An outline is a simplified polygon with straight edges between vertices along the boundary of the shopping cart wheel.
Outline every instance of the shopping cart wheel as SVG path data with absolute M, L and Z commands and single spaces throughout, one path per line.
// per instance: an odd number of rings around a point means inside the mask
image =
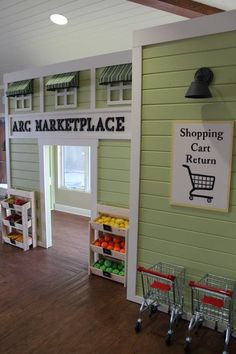
M 150 314 L 149 314 L 151 318 L 152 314 L 155 314 L 158 310 L 158 309 L 157 305 L 153 305 L 153 303 L 150 307 Z
M 135 328 L 136 333 L 139 333 L 141 331 L 142 327 L 142 322 L 140 319 L 136 321 Z
M 168 333 L 167 334 L 165 338 L 165 341 L 166 345 L 170 345 L 172 342 L 172 334 Z
M 191 343 L 189 341 L 185 341 L 184 347 L 184 351 L 187 353 L 190 353 L 191 351 Z

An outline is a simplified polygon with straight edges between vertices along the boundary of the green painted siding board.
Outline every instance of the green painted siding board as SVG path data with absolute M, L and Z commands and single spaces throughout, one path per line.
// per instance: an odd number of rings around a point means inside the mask
M 170 195 L 170 183 L 160 182 L 146 181 L 148 180 L 142 181 L 141 179 L 140 184 L 140 193 L 143 194 L 151 195 L 162 196 L 166 197 Z
M 103 158 L 99 159 L 99 168 L 107 168 L 121 170 L 125 170 L 129 169 L 130 161 L 125 159 L 118 159 L 114 160 L 113 158 Z
M 11 153 L 11 161 L 15 161 L 28 162 L 39 162 L 39 158 L 37 154 L 25 153 L 13 153 L 15 152 Z
M 129 192 L 129 183 L 125 182 L 120 182 L 115 181 L 105 180 L 100 179 L 99 181 L 98 188 L 101 192 L 101 190 L 112 192 L 117 192 L 117 193 L 121 192 L 125 194 L 128 194 Z
M 142 99 L 146 106 L 147 105 L 152 104 L 150 105 L 156 104 L 159 102 L 166 104 L 171 104 L 171 105 L 175 104 L 184 103 L 186 102 L 185 94 L 188 87 L 184 87 L 178 88 L 170 88 L 156 89 L 144 90 Z M 204 104 L 212 102 L 222 102 L 222 98 L 223 96 L 225 101 L 234 101 L 235 99 L 236 84 L 229 84 L 227 85 L 223 85 L 211 86 L 211 90 L 213 97 L 208 99 L 203 99 L 201 100 Z M 194 102 L 194 99 L 188 99 L 188 103 Z
M 145 166 L 143 165 L 140 176 L 140 179 L 143 180 L 157 181 L 162 182 L 160 181 L 166 182 L 170 182 L 171 178 L 171 171 L 169 167 L 163 167 L 149 166 Z
M 143 151 L 141 153 L 141 163 L 146 166 L 147 165 L 152 166 L 156 166 L 169 167 L 171 162 L 171 154 L 168 152 L 157 152 L 149 151 L 151 152 Z
M 11 168 L 13 168 L 17 170 L 34 171 L 40 172 L 39 171 L 39 163 L 35 162 L 23 162 L 11 161 Z
M 156 135 L 157 136 L 143 136 L 141 142 L 143 151 L 159 151 L 166 152 L 170 151 L 171 145 L 171 141 L 172 143 L 171 137 L 164 136 L 160 136 Z
M 160 104 L 157 103 L 152 105 L 145 105 L 142 107 L 143 123 L 144 125 L 146 121 L 154 121 L 153 124 L 164 124 L 168 125 L 168 120 L 194 120 L 198 119 L 215 120 L 234 120 L 236 116 L 236 102 L 227 102 L 227 106 L 224 102 L 211 103 L 207 102 L 193 102 L 193 100 L 186 100 L 184 103 L 176 105 Z
M 130 174 L 129 171 L 121 170 L 100 169 L 99 169 L 98 172 L 99 178 L 101 179 L 115 181 L 119 181 L 121 180 L 125 182 L 129 182 L 130 178 Z
M 235 262 L 234 264 L 236 253 L 232 254 L 231 252 L 227 252 L 227 258 L 225 253 L 221 250 L 217 251 L 210 249 L 208 249 L 204 243 L 204 241 L 202 245 L 199 240 L 198 246 L 189 245 L 189 241 L 187 244 L 181 244 L 177 239 L 169 241 L 159 239 L 140 237 L 140 248 L 144 249 L 148 239 L 149 249 L 150 251 L 157 252 L 164 254 L 168 251 L 168 255 L 174 255 L 178 254 L 181 259 L 189 259 L 194 261 L 205 262 L 209 259 L 212 259 L 211 264 L 217 267 L 220 263 L 224 268 L 235 270 Z
M 200 37 L 193 39 L 188 39 L 159 44 L 158 46 L 156 45 L 146 47 L 143 53 L 143 59 L 165 56 L 164 57 L 177 54 L 190 53 L 202 51 L 208 51 L 218 49 L 222 49 L 226 48 L 235 47 L 235 40 L 236 36 L 234 31 L 231 32 L 213 35 L 205 37 Z
M 12 143 L 12 147 L 16 144 L 21 145 L 19 144 L 24 145 L 35 145 L 37 146 L 35 139 L 21 139 L 13 138 L 15 139 L 10 139 L 10 140 L 13 144 Z
M 14 144 L 11 149 L 11 152 L 16 153 L 21 153 L 26 154 L 30 152 L 32 155 L 32 153 L 37 154 L 38 152 L 38 147 L 37 145 L 27 144 L 23 145 L 25 144 Z
M 12 187 L 18 189 L 26 190 L 31 191 L 39 190 L 39 185 L 38 181 L 37 181 L 22 179 L 16 178 L 18 179 L 12 178 Z
M 30 180 L 39 181 L 39 175 L 38 171 L 33 171 L 17 170 L 13 170 L 12 173 L 12 178 L 15 179 L 19 178 L 20 179 L 25 179 Z
M 174 206 L 170 205 L 170 198 L 156 195 L 147 195 L 143 194 L 140 198 L 140 207 L 144 209 L 158 210 L 169 213 L 174 213 L 178 215 L 183 215 L 196 216 L 211 219 L 209 220 L 214 220 L 214 219 L 223 221 L 236 222 L 236 207 L 232 205 L 228 213 L 212 213 L 212 211 L 208 210 L 188 208 L 183 208 L 179 206 Z
M 208 234 L 207 238 L 205 233 L 180 229 L 169 227 L 159 225 L 157 226 L 150 224 L 140 223 L 140 244 L 143 243 L 143 247 L 147 247 L 147 243 L 149 247 L 153 247 L 149 244 L 149 240 L 162 241 L 177 243 L 183 246 L 190 244 L 195 247 L 200 247 L 219 252 L 221 252 L 223 248 L 227 253 L 234 254 L 236 253 L 236 242 L 235 238 L 226 238 Z M 145 234 L 141 231 L 144 230 Z
M 130 156 L 130 151 L 128 147 L 127 146 L 123 147 L 119 147 L 119 148 L 116 146 L 109 146 L 109 157 L 112 158 L 117 158 L 125 156 L 124 157 L 124 158 Z M 99 147 L 99 157 L 106 157 L 107 155 L 107 147 L 101 147 L 103 146 Z
M 189 86 L 191 78 L 193 80 L 196 70 L 191 70 L 187 71 L 173 72 L 168 72 L 155 74 L 143 75 L 143 89 L 149 89 L 162 88 L 187 87 Z M 234 84 L 236 75 L 236 66 L 227 66 L 229 67 L 217 68 L 212 69 L 214 72 L 214 85 L 225 84 Z
M 236 47 L 235 45 L 234 48 L 227 48 L 209 51 L 203 51 L 192 53 L 187 53 L 162 57 L 157 57 L 149 59 L 145 59 L 143 62 L 143 74 L 156 73 L 162 72 L 181 71 L 192 69 L 198 70 L 197 69 L 203 66 L 212 68 L 220 66 L 231 66 L 235 65 Z M 190 74 L 189 79 L 193 78 Z M 211 59 L 214 58 L 214 60 Z
M 98 200 L 100 204 L 115 206 L 119 207 L 128 208 L 129 206 L 129 199 L 126 194 L 112 192 L 100 191 L 98 189 Z
M 216 235 L 226 237 L 232 237 L 235 235 L 235 231 L 236 223 L 218 220 L 214 219 L 211 224 L 209 219 L 202 217 L 187 215 L 181 215 L 173 213 L 164 212 L 159 210 L 155 210 L 145 209 L 140 208 L 140 221 L 146 223 L 151 223 L 159 225 L 164 225 L 175 228 L 181 228 L 192 231 L 198 231 L 206 234 L 210 234 L 214 233 Z M 213 223 L 214 225 L 214 232 L 213 230 Z

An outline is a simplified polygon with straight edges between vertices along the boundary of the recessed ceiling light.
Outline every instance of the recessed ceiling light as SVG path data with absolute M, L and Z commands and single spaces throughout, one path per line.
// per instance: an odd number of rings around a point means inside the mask
M 58 25 L 64 25 L 68 23 L 68 19 L 64 16 L 59 14 L 53 14 L 50 16 L 50 20 L 54 23 Z

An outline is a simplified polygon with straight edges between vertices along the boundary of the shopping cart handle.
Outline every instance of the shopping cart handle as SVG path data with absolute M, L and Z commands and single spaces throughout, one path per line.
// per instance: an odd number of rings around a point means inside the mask
M 225 290 L 211 286 L 203 284 L 190 280 L 189 282 L 189 286 L 193 288 L 196 288 L 210 291 L 215 293 L 218 294 L 226 296 L 232 298 L 233 294 L 233 291 L 231 290 Z
M 172 281 L 174 281 L 176 277 L 173 275 L 169 274 L 165 274 L 161 272 L 159 272 L 139 266 L 137 269 L 139 272 L 142 272 L 157 276 L 161 278 L 166 279 Z

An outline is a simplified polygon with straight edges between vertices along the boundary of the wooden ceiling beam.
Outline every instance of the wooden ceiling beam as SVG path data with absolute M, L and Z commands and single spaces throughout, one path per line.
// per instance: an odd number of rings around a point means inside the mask
M 140 4 L 146 6 L 152 7 L 156 9 L 172 13 L 181 16 L 188 18 L 192 18 L 199 17 L 205 15 L 209 15 L 224 12 L 224 10 L 206 5 L 195 1 L 189 0 L 128 0 L 128 1 Z

